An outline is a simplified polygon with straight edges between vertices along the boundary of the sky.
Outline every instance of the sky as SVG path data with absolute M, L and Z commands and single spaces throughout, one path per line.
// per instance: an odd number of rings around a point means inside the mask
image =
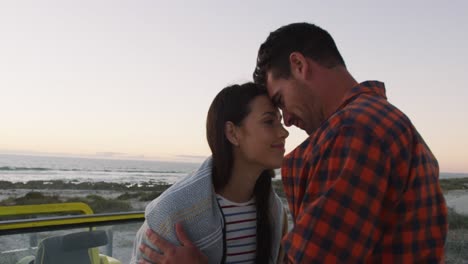
M 278 27 L 295 22 L 312 22 L 325 29 L 333 36 L 349 70 L 358 81 L 377 80 L 385 82 L 388 100 L 408 115 L 438 159 L 442 172 L 468 172 L 468 109 L 465 105 L 468 100 L 468 1 L 182 1 L 86 1 L 40 1 L 1 1 L 0 7 L 0 153 L 70 155 L 115 158 L 193 160 L 208 156 L 210 152 L 205 137 L 206 114 L 212 99 L 225 86 L 251 80 L 259 45 Z M 307 137 L 306 133 L 290 127 L 286 150 L 290 151 Z

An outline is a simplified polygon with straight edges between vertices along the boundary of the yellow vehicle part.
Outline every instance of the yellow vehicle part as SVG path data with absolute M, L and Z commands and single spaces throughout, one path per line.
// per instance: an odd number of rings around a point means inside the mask
M 86 204 L 81 202 L 75 203 L 63 203 L 45 204 L 31 205 L 9 206 L 0 206 L 0 217 L 4 216 L 25 215 L 45 214 L 52 213 L 77 212 L 81 212 L 86 215 L 90 215 L 93 214 L 93 210 Z

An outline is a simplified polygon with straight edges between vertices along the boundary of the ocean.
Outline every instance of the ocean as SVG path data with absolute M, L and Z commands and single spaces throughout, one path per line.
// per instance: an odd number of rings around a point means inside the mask
M 169 162 L 161 161 L 129 160 L 61 157 L 37 156 L 15 155 L 6 155 L 0 154 L 0 180 L 15 182 L 25 182 L 35 180 L 58 180 L 80 182 L 97 182 L 102 181 L 106 182 L 129 183 L 150 182 L 148 181 L 159 182 L 174 183 L 180 178 L 198 168 L 200 164 L 194 163 Z
M 126 183 L 155 182 L 164 182 L 172 184 L 182 177 L 195 170 L 200 166 L 200 163 L 188 163 L 159 161 L 137 160 L 102 159 L 61 157 L 39 156 L 11 155 L 0 154 L 0 180 L 15 182 L 25 182 L 35 180 L 58 180 L 80 182 L 97 182 L 101 181 L 108 182 Z M 440 179 L 461 178 L 467 178 L 468 174 L 460 173 L 440 173 Z M 278 174 L 276 179 L 280 178 Z

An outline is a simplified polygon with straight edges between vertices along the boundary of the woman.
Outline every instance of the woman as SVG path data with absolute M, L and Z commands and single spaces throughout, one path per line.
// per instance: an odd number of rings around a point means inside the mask
M 265 91 L 252 83 L 226 87 L 216 96 L 209 109 L 207 120 L 207 138 L 212 154 L 197 171 L 176 183 L 148 205 L 145 212 L 146 220 L 137 235 L 135 242 L 132 263 L 141 258 L 138 248 L 141 243 L 150 244 L 145 237 L 146 230 L 150 228 L 170 242 L 178 245 L 174 224 L 181 222 L 192 243 L 207 256 L 210 263 L 230 263 L 234 262 L 251 263 L 276 263 L 280 255 L 280 240 L 286 230 L 287 219 L 280 199 L 273 190 L 270 179 L 274 176 L 273 169 L 280 167 L 284 153 L 284 144 L 288 133 L 281 124 L 281 117 L 278 109 L 274 107 Z

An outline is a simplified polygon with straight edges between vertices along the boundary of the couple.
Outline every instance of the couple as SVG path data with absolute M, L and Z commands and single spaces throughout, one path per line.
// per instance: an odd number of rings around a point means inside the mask
M 386 100 L 384 83 L 374 81 L 357 83 L 349 72 L 331 36 L 315 24 L 295 23 L 280 28 L 270 34 L 259 50 L 253 83 L 227 87 L 216 96 L 208 112 L 207 137 L 213 156 L 205 161 L 197 172 L 179 181 L 146 207 L 145 222 L 137 234 L 131 263 L 239 263 L 438 263 L 442 261 L 447 228 L 447 208 L 439 185 L 437 161 L 424 141 L 407 117 Z M 287 231 L 287 219 L 280 200 L 271 187 L 272 170 L 282 164 L 282 179 L 293 221 L 293 228 Z M 306 140 L 283 159 L 284 142 L 289 133 L 281 125 L 281 117 L 277 107 L 282 110 L 284 123 L 288 126 L 295 125 L 310 134 Z

